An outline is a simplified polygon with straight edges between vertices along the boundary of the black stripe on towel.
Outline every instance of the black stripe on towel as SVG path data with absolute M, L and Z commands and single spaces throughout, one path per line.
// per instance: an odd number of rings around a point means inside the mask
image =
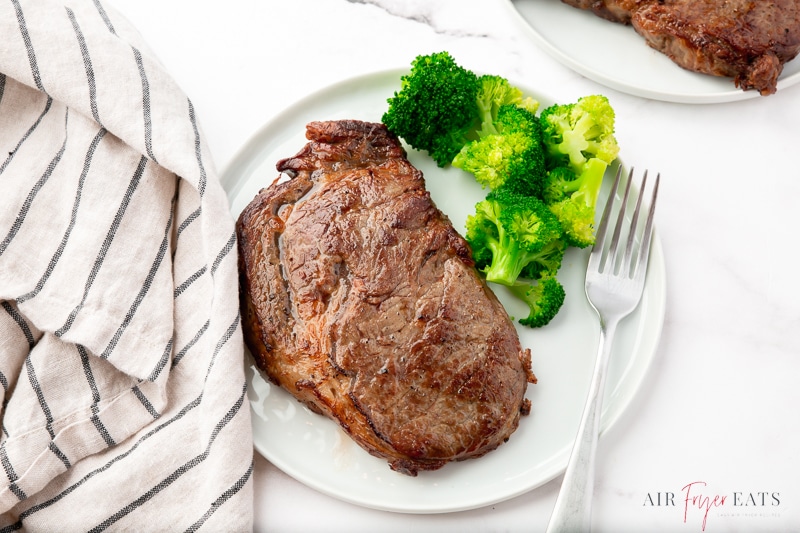
M 95 415 L 99 411 L 97 406 L 101 399 L 93 373 L 91 369 L 88 353 L 84 346 L 80 345 L 75 345 L 79 354 L 84 372 L 92 397 L 93 402 L 92 405 L 92 410 Z
M 202 266 L 198 271 L 193 274 L 185 281 L 178 286 L 174 291 L 174 298 L 176 298 L 186 290 L 192 283 L 198 279 L 207 272 L 207 266 Z
M 148 292 L 169 246 L 170 231 L 173 225 L 175 210 L 175 205 L 177 198 L 177 190 L 171 202 L 170 215 L 164 230 L 164 235 L 154 260 L 144 282 L 121 324 L 105 349 L 101 355 L 101 358 L 106 359 L 110 356 L 117 344 L 120 338 L 132 320 L 141 303 Z
M 37 60 L 31 39 L 29 34 L 21 6 L 18 0 L 11 0 L 15 10 L 21 36 L 25 45 L 34 82 L 38 89 L 46 93 L 42 82 Z
M 164 351 L 162 352 L 162 356 L 156 366 L 148 377 L 148 381 L 155 382 L 169 361 L 170 354 L 172 353 L 174 338 L 170 338 L 170 339 L 166 345 Z
M 132 391 L 137 398 L 154 419 L 158 419 L 161 415 L 154 407 L 138 386 L 134 386 Z
M 100 419 L 98 415 L 93 415 L 90 419 L 93 424 L 105 442 L 108 447 L 116 446 L 116 443 Z
M 136 48 L 132 46 L 135 61 L 139 71 L 142 87 L 142 97 L 145 144 L 147 154 L 153 161 L 158 162 L 153 152 L 152 141 L 152 126 L 151 107 L 149 82 L 145 70 L 142 56 L 140 51 Z
M 99 0 L 94 0 L 95 6 L 98 12 L 105 24 L 111 34 L 116 35 L 116 32 L 111 21 L 102 5 Z
M 3 468 L 10 483 L 9 488 L 14 495 L 21 501 L 26 499 L 28 497 L 23 490 L 16 485 L 18 477 L 7 455 L 4 443 L 0 448 L 0 464 L 2 464 Z
M 252 475 L 254 468 L 254 463 L 251 462 L 250 466 L 243 476 L 238 480 L 218 498 L 211 504 L 211 506 L 201 518 L 186 530 L 186 533 L 194 533 L 203 526 L 210 516 L 214 514 L 221 506 L 244 487 Z
M 194 134 L 195 153 L 199 169 L 198 191 L 201 198 L 204 196 L 207 180 L 206 171 L 203 162 L 201 147 L 201 141 L 196 119 L 194 108 L 191 100 L 188 100 L 189 116 Z
M 98 110 L 96 85 L 94 71 L 85 38 L 81 30 L 74 13 L 70 8 L 66 7 L 67 14 L 73 27 L 76 36 L 83 60 L 87 78 L 87 82 L 89 91 L 90 107 L 94 120 L 99 124 L 101 124 Z
M 223 260 L 234 247 L 236 243 L 236 234 L 234 230 L 229 239 L 221 251 L 220 251 L 212 265 L 211 272 L 212 276 L 214 275 L 217 269 Z
M 56 445 L 54 441 L 51 441 L 49 445 L 49 449 L 55 456 L 60 459 L 67 469 L 71 468 L 71 463 L 67 457 L 60 448 Z
M 205 379 L 207 380 L 215 363 L 217 355 L 218 355 L 222 348 L 234 334 L 239 326 L 241 314 L 237 311 L 235 319 L 229 326 L 223 335 L 217 343 L 214 350 Z
M 34 348 L 35 340 L 28 324 L 16 308 L 6 301 L 1 301 L 0 306 L 7 312 L 20 328 L 28 343 L 29 350 Z
M 37 119 L 26 132 L 18 142 L 12 151 L 8 155 L 5 161 L 0 166 L 0 174 L 2 174 L 16 154 L 23 143 L 26 141 L 39 125 L 42 121 L 44 117 L 50 110 L 52 106 L 53 99 L 48 96 L 44 109 Z
M 202 207 L 198 207 L 195 211 L 190 214 L 179 226 L 177 231 L 176 240 L 184 230 L 195 220 L 202 214 Z
M 101 399 L 92 370 L 90 365 L 88 353 L 83 345 L 76 345 L 82 364 L 83 368 L 92 396 L 93 401 L 91 408 L 93 415 L 90 419 L 101 436 L 109 447 L 116 444 L 107 429 L 98 417 L 99 409 L 98 405 Z
M 208 329 L 210 325 L 210 320 L 205 322 L 205 323 L 195 335 L 191 341 L 179 351 L 173 359 L 172 364 L 173 369 L 192 347 L 197 343 L 200 338 Z
M 32 388 L 34 391 L 46 420 L 46 428 L 52 440 L 55 438 L 55 433 L 52 426 L 54 421 L 52 414 L 43 393 L 30 357 L 28 357 L 25 362 L 28 378 Z

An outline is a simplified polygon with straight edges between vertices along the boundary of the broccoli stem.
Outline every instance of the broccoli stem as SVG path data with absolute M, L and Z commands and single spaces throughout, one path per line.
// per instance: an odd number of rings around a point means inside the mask
M 509 286 L 513 286 L 520 275 L 523 268 L 527 263 L 528 253 L 520 247 L 516 240 L 506 237 L 504 230 L 499 226 L 500 235 L 498 240 L 487 243 L 492 253 L 492 261 L 486 268 L 484 272 L 487 281 Z
M 608 165 L 603 161 L 597 158 L 589 158 L 582 166 L 579 174 L 575 180 L 567 181 L 564 182 L 564 192 L 568 195 L 575 195 L 574 199 L 581 199 L 587 206 L 594 207 L 596 203 L 603 180 L 604 175 Z
M 580 187 L 577 193 L 587 206 L 594 208 L 596 204 L 600 189 L 602 185 L 604 175 L 608 165 L 600 159 L 596 158 L 590 158 L 583 166 L 581 174 L 579 178 L 580 183 Z

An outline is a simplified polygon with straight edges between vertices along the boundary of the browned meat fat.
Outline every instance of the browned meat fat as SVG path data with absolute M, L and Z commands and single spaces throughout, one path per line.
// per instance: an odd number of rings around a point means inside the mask
M 530 368 L 530 352 L 522 349 L 515 328 L 499 301 L 476 273 L 468 246 L 430 199 L 421 172 L 411 165 L 397 139 L 383 125 L 356 121 L 313 122 L 307 126 L 308 143 L 296 156 L 279 162 L 278 170 L 294 176 L 262 190 L 238 218 L 243 326 L 246 342 L 256 361 L 269 378 L 314 410 L 335 420 L 365 450 L 388 461 L 392 469 L 408 474 L 437 469 L 450 461 L 482 456 L 507 440 L 531 406 L 524 396 L 528 382 L 536 382 Z
M 711 75 L 732 78 L 738 88 L 756 90 L 763 95 L 773 94 L 777 89 L 777 82 L 785 63 L 795 58 L 800 50 L 800 2 L 794 0 L 562 0 L 575 7 L 591 10 L 601 17 L 631 25 L 653 48 L 662 52 L 683 68 Z

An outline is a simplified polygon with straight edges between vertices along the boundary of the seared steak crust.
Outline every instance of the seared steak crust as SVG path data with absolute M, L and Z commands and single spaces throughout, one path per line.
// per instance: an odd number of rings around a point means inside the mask
M 777 91 L 777 82 L 785 63 L 795 58 L 800 50 L 800 4 L 795 0 L 597 0 L 562 0 L 567 4 L 590 10 L 607 19 L 631 24 L 650 46 L 664 53 L 683 68 L 712 75 L 732 78 L 738 88 L 758 90 L 764 96 Z
M 446 462 L 481 456 L 507 440 L 530 405 L 524 397 L 528 381 L 534 382 L 528 350 L 522 350 L 515 329 L 503 307 L 475 271 L 468 245 L 431 201 L 420 172 L 409 163 L 399 142 L 383 125 L 354 121 L 315 122 L 307 125 L 308 144 L 297 155 L 278 163 L 278 170 L 294 176 L 262 190 L 241 214 L 238 224 L 244 338 L 257 363 L 269 377 L 315 411 L 336 420 L 355 441 L 373 455 L 387 459 L 393 469 L 411 475 L 443 466 Z
M 577 8 L 592 11 L 595 15 L 608 20 L 625 24 L 629 24 L 631 19 L 632 14 L 640 4 L 648 3 L 651 0 L 563 0 L 563 2 Z

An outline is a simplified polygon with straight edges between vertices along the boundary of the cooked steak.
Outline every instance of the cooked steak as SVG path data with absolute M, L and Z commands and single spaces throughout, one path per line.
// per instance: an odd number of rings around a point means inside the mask
M 355 121 L 311 122 L 307 127 L 308 144 L 295 156 L 278 162 L 278 170 L 292 177 L 261 190 L 238 218 L 243 326 L 247 344 L 259 366 L 273 382 L 283 387 L 314 411 L 334 419 L 365 450 L 388 461 L 392 469 L 410 475 L 439 468 L 447 462 L 481 456 L 507 440 L 531 405 L 525 397 L 527 382 L 536 382 L 530 367 L 530 350 L 523 350 L 509 316 L 475 270 L 468 245 L 429 198 L 421 172 L 412 166 L 397 138 L 382 125 Z
M 608 20 L 625 24 L 629 24 L 633 12 L 639 4 L 647 3 L 651 0 L 563 0 L 563 2 L 577 8 L 591 11 L 598 16 Z
M 591 10 L 604 18 L 630 24 L 654 48 L 664 53 L 683 68 L 711 75 L 733 78 L 736 86 L 745 90 L 754 89 L 766 96 L 777 91 L 777 82 L 785 63 L 795 58 L 800 50 L 800 4 L 795 0 L 643 0 L 597 1 L 563 0 L 567 4 Z

